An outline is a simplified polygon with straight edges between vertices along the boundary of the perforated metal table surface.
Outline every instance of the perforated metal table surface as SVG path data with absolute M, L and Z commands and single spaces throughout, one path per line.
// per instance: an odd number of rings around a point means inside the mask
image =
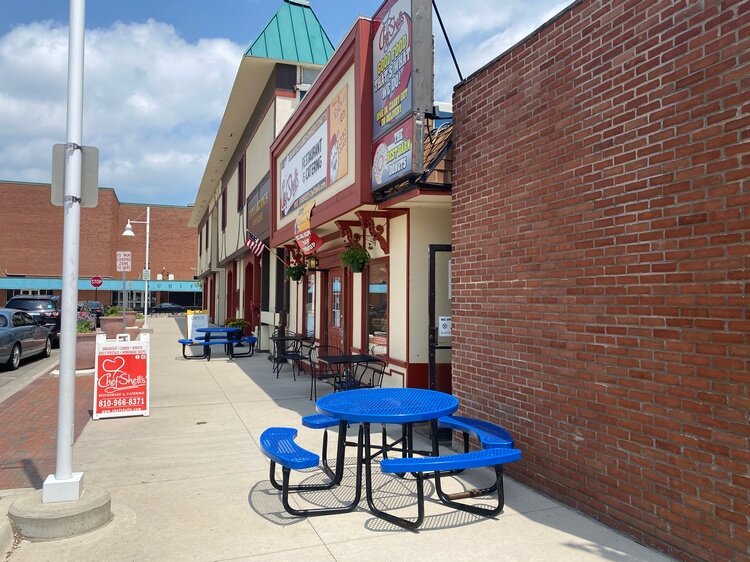
M 431 390 L 410 388 L 375 388 L 344 391 L 328 395 L 317 400 L 316 407 L 319 412 L 337 419 L 355 422 L 405 424 L 431 420 L 454 413 L 458 408 L 458 399 L 452 395 Z

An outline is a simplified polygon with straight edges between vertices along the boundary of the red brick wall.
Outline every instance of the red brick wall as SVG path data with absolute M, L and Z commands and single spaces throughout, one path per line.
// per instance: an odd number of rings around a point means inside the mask
M 525 456 L 508 470 L 513 476 L 666 553 L 685 560 L 749 560 L 750 462 L 750 171 L 750 1 L 584 0 L 456 89 L 453 230 L 453 271 L 454 389 L 463 413 L 498 422 L 513 432 Z
M 50 204 L 50 184 L 0 182 L 0 276 L 8 273 L 44 276 L 60 276 L 62 272 L 63 209 Z M 146 221 L 146 205 L 121 204 L 112 189 L 100 189 L 98 207 L 81 209 L 80 252 L 79 273 L 81 277 L 96 275 L 120 278 L 121 274 L 116 271 L 115 255 L 118 250 L 132 251 L 133 269 L 126 278 L 137 279 L 145 261 L 145 224 L 132 224 L 137 237 L 123 239 L 121 235 L 128 219 Z M 197 229 L 187 226 L 192 209 L 188 207 L 151 206 L 150 259 L 153 279 L 164 268 L 178 280 L 192 280 L 197 256 Z M 93 298 L 93 291 L 79 294 L 81 298 Z M 0 296 L 4 301 L 4 290 Z

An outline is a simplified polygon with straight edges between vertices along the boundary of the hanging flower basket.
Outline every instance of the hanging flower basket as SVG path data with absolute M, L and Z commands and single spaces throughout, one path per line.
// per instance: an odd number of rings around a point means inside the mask
M 366 264 L 370 261 L 371 257 L 368 251 L 363 246 L 358 243 L 354 243 L 346 246 L 341 256 L 341 261 L 344 266 L 349 268 L 353 272 L 362 272 Z
M 305 264 L 301 263 L 296 263 L 288 266 L 286 269 L 285 273 L 288 278 L 294 281 L 298 281 L 302 279 L 305 274 L 307 270 Z

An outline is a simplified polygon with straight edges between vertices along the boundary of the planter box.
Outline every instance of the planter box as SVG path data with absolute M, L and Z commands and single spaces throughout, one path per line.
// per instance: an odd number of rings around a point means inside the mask
M 95 365 L 95 354 L 96 340 L 97 332 L 91 333 L 78 333 L 76 339 L 76 362 L 75 366 L 76 370 L 85 370 L 94 369 Z
M 105 332 L 107 339 L 115 339 L 117 334 L 123 332 L 123 320 L 122 316 L 102 316 L 100 319 L 100 328 Z

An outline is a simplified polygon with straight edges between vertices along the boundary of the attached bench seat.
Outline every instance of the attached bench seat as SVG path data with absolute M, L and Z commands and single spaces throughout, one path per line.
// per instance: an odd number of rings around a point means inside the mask
M 462 416 L 451 415 L 439 418 L 438 423 L 439 427 L 445 427 L 463 432 L 464 436 L 464 440 L 465 452 L 468 452 L 468 435 L 471 434 L 478 440 L 483 448 L 514 448 L 514 441 L 510 433 L 505 429 L 500 426 L 490 422 Z
M 521 459 L 521 451 L 517 449 L 493 447 L 472 452 L 434 457 L 402 458 L 393 458 L 383 459 L 380 464 L 383 473 L 401 474 L 409 472 L 415 475 L 417 483 L 418 514 L 416 520 L 412 521 L 377 510 L 377 515 L 391 522 L 409 529 L 417 529 L 424 519 L 424 498 L 423 483 L 426 473 L 434 473 L 436 491 L 442 503 L 450 507 L 475 514 L 490 517 L 500 514 L 504 507 L 503 464 Z M 441 472 L 461 471 L 482 467 L 491 467 L 495 470 L 496 482 L 489 488 L 468 491 L 455 494 L 446 494 L 441 487 Z M 453 500 L 484 495 L 496 489 L 498 501 L 496 507 L 489 508 L 457 502 Z
M 210 348 L 204 346 L 202 355 L 188 355 L 186 352 L 188 346 L 204 345 L 202 341 L 197 341 L 193 339 L 187 338 L 182 338 L 177 340 L 182 346 L 182 357 L 188 360 L 197 359 L 205 359 L 210 357 Z
M 207 359 L 209 362 L 211 358 L 211 346 L 218 345 L 224 346 L 229 358 L 252 356 L 258 339 L 254 336 L 245 336 L 235 339 L 226 338 L 205 340 L 205 336 L 198 336 L 194 338 L 181 338 L 177 340 L 182 346 L 182 354 L 184 358 L 189 360 L 196 359 Z M 203 346 L 203 354 L 199 355 L 189 355 L 185 352 L 188 346 Z M 235 353 L 235 346 L 239 343 L 247 343 L 249 347 L 248 351 L 240 353 Z
M 325 484 L 297 485 L 290 485 L 289 481 L 291 470 L 302 470 L 318 466 L 320 456 L 299 446 L 294 440 L 297 434 L 297 429 L 285 427 L 273 427 L 265 430 L 260 437 L 260 446 L 263 453 L 270 461 L 270 472 L 269 479 L 274 488 L 282 492 L 282 504 L 287 512 L 296 516 L 313 516 L 347 512 L 352 511 L 359 502 L 361 494 L 361 471 L 357 471 L 356 493 L 352 503 L 341 507 L 331 508 L 297 509 L 290 505 L 288 499 L 290 491 L 312 491 L 328 489 L 339 483 L 334 479 Z M 282 467 L 282 484 L 277 483 L 275 472 L 276 463 Z M 361 444 L 358 448 L 358 456 L 362 454 Z
M 235 344 L 233 351 L 233 357 L 248 357 L 253 355 L 255 350 L 258 339 L 256 336 L 243 336 L 236 340 L 232 340 Z M 244 345 L 248 345 L 248 350 L 243 352 L 237 352 L 237 347 L 244 347 Z

